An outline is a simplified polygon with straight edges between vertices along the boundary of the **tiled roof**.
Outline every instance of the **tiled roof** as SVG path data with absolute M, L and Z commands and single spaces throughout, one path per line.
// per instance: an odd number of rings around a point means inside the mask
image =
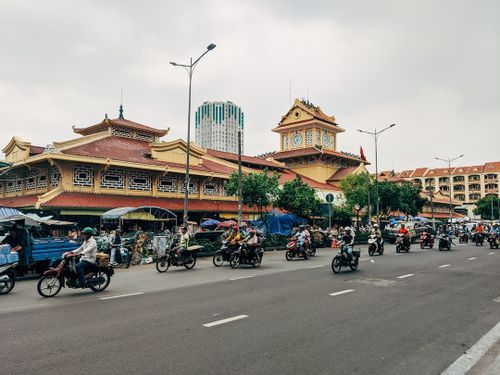
M 266 167 L 282 169 L 287 168 L 280 163 L 274 161 L 270 161 L 263 158 L 242 155 L 241 157 L 242 163 L 255 166 L 262 167 Z M 238 159 L 238 154 L 220 151 L 212 149 L 207 149 L 207 154 L 225 160 L 237 163 Z
M 66 154 L 89 157 L 104 158 L 113 160 L 159 166 L 167 166 L 181 168 L 185 168 L 184 164 L 166 162 L 151 158 L 149 155 L 151 151 L 149 143 L 145 141 L 115 136 L 110 136 L 92 142 L 63 150 L 62 152 Z M 230 174 L 234 169 L 222 164 L 212 161 L 203 159 L 201 166 L 191 166 L 191 170 L 196 170 L 220 173 L 225 173 Z
M 319 149 L 315 147 L 308 147 L 306 148 L 297 149 L 293 150 L 276 152 L 270 156 L 277 160 L 283 160 L 299 156 L 303 156 L 323 154 L 330 155 L 353 160 L 369 164 L 358 156 L 355 156 L 331 150 L 325 149 Z
M 303 182 L 307 183 L 311 187 L 317 189 L 321 189 L 333 191 L 341 191 L 341 189 L 333 185 L 326 183 L 322 183 L 309 178 L 303 175 L 298 174 L 290 170 L 287 170 L 280 173 L 280 178 L 279 182 L 281 186 L 286 182 L 292 181 L 298 176 L 300 176 Z
M 423 177 L 427 171 L 429 169 L 425 167 L 422 168 L 418 168 L 414 170 L 412 175 L 410 176 L 413 178 Z
M 485 164 L 483 172 L 486 173 L 500 172 L 500 162 L 489 162 Z
M 353 173 L 354 171 L 358 169 L 358 167 L 349 167 L 347 168 L 341 168 L 339 169 L 326 180 L 329 181 L 340 181 L 342 180 Z
M 435 212 L 434 214 L 434 218 L 437 219 L 449 219 L 449 213 Z M 418 214 L 418 216 L 430 219 L 432 218 L 432 213 L 430 212 L 422 212 Z M 465 216 L 461 214 L 453 212 L 452 215 L 452 217 L 456 219 L 460 218 L 464 218 Z
M 63 192 L 41 206 L 45 208 L 80 208 L 84 207 L 90 209 L 110 209 L 120 207 L 156 206 L 173 211 L 182 211 L 184 206 L 183 199 L 179 198 L 165 198 L 137 196 L 129 196 L 105 194 L 79 193 L 77 192 Z M 233 201 L 224 201 L 208 200 L 190 199 L 188 205 L 189 211 L 204 212 L 238 212 L 238 203 Z M 244 212 L 257 212 L 257 209 L 244 206 L 243 208 Z
M 45 149 L 45 147 L 41 146 L 37 146 L 31 145 L 30 148 L 30 156 L 37 155 L 43 153 Z
M 9 207 L 19 208 L 30 207 L 34 207 L 38 200 L 38 196 L 34 195 L 29 195 L 31 196 L 24 196 L 5 198 L 0 198 L 0 206 Z
M 100 131 L 111 126 L 123 127 L 125 128 L 152 133 L 159 136 L 163 136 L 167 134 L 168 130 L 152 128 L 152 127 L 122 118 L 111 119 L 105 118 L 101 123 L 84 128 L 74 128 L 74 132 L 79 134 L 86 135 L 94 133 L 97 131 Z

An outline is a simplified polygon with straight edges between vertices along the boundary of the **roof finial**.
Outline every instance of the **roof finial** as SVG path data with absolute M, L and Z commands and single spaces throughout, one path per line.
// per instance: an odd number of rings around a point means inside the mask
M 124 105 L 120 104 L 119 109 L 119 119 L 123 119 L 122 120 L 124 119 L 123 112 L 123 106 Z

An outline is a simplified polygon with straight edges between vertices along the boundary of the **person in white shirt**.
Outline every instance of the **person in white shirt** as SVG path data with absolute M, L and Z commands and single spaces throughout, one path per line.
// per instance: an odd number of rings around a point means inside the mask
M 72 251 L 73 254 L 80 254 L 81 256 L 80 260 L 75 267 L 76 269 L 80 287 L 85 287 L 85 273 L 92 268 L 92 266 L 96 263 L 97 245 L 95 240 L 93 236 L 93 232 L 92 228 L 86 227 L 82 232 L 82 236 L 84 241 L 80 247 Z

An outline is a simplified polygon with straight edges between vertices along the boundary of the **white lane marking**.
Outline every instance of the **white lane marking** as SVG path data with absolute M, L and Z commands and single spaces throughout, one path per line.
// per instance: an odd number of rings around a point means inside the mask
M 331 293 L 330 296 L 337 296 L 349 293 L 356 291 L 352 289 L 348 289 L 346 290 L 345 290 L 337 292 Z
M 445 264 L 438 267 L 439 268 L 444 268 L 449 267 L 452 265 L 448 264 Z
M 396 277 L 399 279 L 409 278 L 408 277 L 414 276 L 414 274 L 406 274 L 404 275 Z
M 494 255 L 495 253 L 494 252 L 490 252 L 489 255 Z
M 477 257 L 471 257 L 467 259 L 471 261 L 477 259 Z
M 40 308 L 48 305 L 46 304 L 34 304 L 32 305 L 25 305 L 13 307 L 8 308 L 4 308 L 0 309 L 0 312 L 14 310 L 33 309 Z
M 234 281 L 243 279 L 252 278 L 256 276 L 254 275 L 248 275 L 244 276 L 232 278 L 228 279 L 231 281 Z
M 238 320 L 244 319 L 249 317 L 246 315 L 239 315 L 233 317 L 220 320 L 204 324 L 203 325 L 203 326 L 208 328 L 223 324 Z
M 325 266 L 327 265 L 313 265 L 315 266 L 311 266 L 305 267 L 308 269 L 313 269 L 320 268 Z
M 474 345 L 462 355 L 452 364 L 447 369 L 440 374 L 442 375 L 449 375 L 464 374 L 468 372 L 489 350 L 500 338 L 500 321 Z
M 499 296 L 495 298 L 494 297 L 493 302 L 495 302 L 500 303 L 500 296 Z
M 110 296 L 106 297 L 102 297 L 98 299 L 102 300 L 106 300 L 120 298 L 132 296 L 141 295 L 145 293 L 143 292 L 134 292 L 136 293 L 131 293 L 119 295 Z

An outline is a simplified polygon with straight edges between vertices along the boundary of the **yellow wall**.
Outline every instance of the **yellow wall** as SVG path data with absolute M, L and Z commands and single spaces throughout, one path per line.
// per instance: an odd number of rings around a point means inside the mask
M 293 166 L 291 169 L 295 172 L 310 178 L 314 180 L 319 182 L 326 183 L 326 181 L 332 174 L 336 172 L 337 168 L 330 166 L 323 165 L 318 163 L 319 164 L 311 164 L 300 166 Z

